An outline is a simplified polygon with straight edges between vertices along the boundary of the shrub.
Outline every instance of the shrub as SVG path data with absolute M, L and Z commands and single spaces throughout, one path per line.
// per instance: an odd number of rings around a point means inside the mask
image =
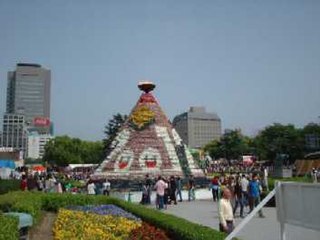
M 41 196 L 45 194 L 38 194 L 31 192 L 23 192 L 17 191 L 19 192 L 11 192 L 7 194 L 1 196 L 0 201 L 0 209 L 6 212 L 11 211 L 28 213 L 28 214 L 32 215 L 35 224 L 36 223 L 38 222 L 41 216 L 42 201 Z
M 0 194 L 4 194 L 9 192 L 11 191 L 15 191 L 20 190 L 20 180 L 17 180 L 12 179 L 8 180 L 0 180 Z
M 276 181 L 289 182 L 298 182 L 311 183 L 312 181 L 313 180 L 309 177 L 298 177 L 282 178 L 275 178 L 271 177 L 267 179 L 269 180 L 268 181 L 269 189 L 273 189 L 275 187 L 275 183 Z
M 226 235 L 225 234 L 212 229 L 208 227 L 193 223 L 181 218 L 163 213 L 158 210 L 152 209 L 147 208 L 143 206 L 129 203 L 116 199 L 117 203 L 115 204 L 132 213 L 141 218 L 142 220 L 160 228 L 167 232 L 171 239 L 177 239 L 192 240 L 196 239 L 209 240 L 215 239 L 219 240 L 225 239 Z
M 0 214 L 0 239 L 11 240 L 17 240 L 19 239 L 18 224 L 18 218 L 11 216 L 6 216 L 2 214 Z

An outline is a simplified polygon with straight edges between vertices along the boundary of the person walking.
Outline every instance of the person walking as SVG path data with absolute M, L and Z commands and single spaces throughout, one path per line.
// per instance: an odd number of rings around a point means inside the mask
M 110 195 L 111 185 L 111 183 L 107 180 L 109 179 L 105 179 L 105 181 L 102 185 L 103 190 L 103 194 L 108 196 Z
M 248 190 L 249 197 L 249 201 L 250 213 L 260 202 L 260 198 L 261 190 L 260 181 L 259 183 L 257 174 L 253 174 L 252 179 L 249 183 Z M 259 217 L 263 218 L 264 216 L 261 209 L 260 211 L 259 209 Z
M 170 179 L 169 183 L 170 185 L 170 202 L 174 202 L 175 206 L 177 204 L 176 195 L 177 186 L 176 185 L 176 180 L 174 176 L 171 176 Z
M 154 187 L 155 191 L 156 189 L 157 196 L 158 206 L 160 210 L 164 208 L 164 198 L 165 190 L 168 186 L 168 184 L 164 182 L 161 176 L 159 176 L 157 181 Z
M 20 187 L 21 191 L 25 191 L 28 190 L 27 185 L 27 177 L 24 175 L 23 174 L 20 182 Z
M 264 167 L 264 184 L 266 188 L 266 189 L 269 193 L 268 175 L 268 168 L 266 167 Z
M 246 174 L 243 174 L 241 180 L 241 185 L 242 195 L 244 207 L 245 206 L 247 207 L 249 203 L 248 194 L 248 188 L 249 182 L 245 175 Z
M 243 218 L 243 207 L 244 209 L 243 200 L 243 196 L 241 187 L 239 178 L 237 178 L 236 181 L 234 189 L 234 191 L 235 205 L 233 209 L 233 215 L 235 216 L 236 211 L 239 205 L 240 205 L 240 217 Z
M 188 201 L 195 200 L 194 184 L 194 179 L 192 175 L 191 175 L 189 179 L 188 186 Z
M 144 183 L 142 186 L 142 197 L 140 203 L 143 204 L 147 204 L 148 202 L 148 186 Z
M 180 202 L 184 201 L 182 199 L 182 181 L 180 177 L 178 176 L 176 181 L 177 191 L 176 197 L 179 196 L 179 202 Z
M 213 198 L 213 201 L 216 202 L 218 200 L 219 196 L 218 197 L 220 184 L 219 181 L 219 176 L 215 176 L 212 180 L 211 182 L 211 186 Z
M 89 181 L 87 187 L 87 191 L 89 195 L 95 195 L 95 191 L 96 187 L 93 181 Z
M 146 192 L 147 193 L 146 196 L 145 203 L 147 204 L 151 204 L 151 195 L 152 185 L 152 181 L 148 174 L 147 174 L 145 178 L 145 182 Z
M 234 219 L 232 206 L 230 201 L 232 196 L 231 191 L 227 188 L 226 187 L 223 191 L 222 199 L 220 200 L 219 205 L 219 222 L 220 220 L 219 228 L 221 232 L 230 233 L 233 231 L 234 227 Z

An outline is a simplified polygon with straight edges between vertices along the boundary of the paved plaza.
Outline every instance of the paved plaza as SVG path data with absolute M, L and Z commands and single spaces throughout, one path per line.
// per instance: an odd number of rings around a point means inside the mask
M 207 189 L 196 189 L 196 201 L 186 201 L 188 198 L 187 190 L 182 192 L 183 202 L 180 202 L 176 205 L 168 205 L 167 210 L 162 211 L 165 213 L 171 214 L 188 220 L 189 221 L 203 225 L 217 230 L 219 229 L 218 208 L 217 203 L 212 201 L 212 193 Z M 280 225 L 277 219 L 276 208 L 266 207 L 262 210 L 266 218 L 259 218 L 257 214 L 240 232 L 237 237 L 244 240 L 280 240 Z M 286 234 L 287 240 L 320 240 L 320 232 L 298 227 L 286 225 Z M 130 198 L 132 202 L 140 202 L 142 193 L 140 192 L 130 192 Z M 128 193 L 115 193 L 112 195 L 128 201 Z M 236 227 L 243 219 L 239 217 L 239 208 L 236 217 Z M 155 201 L 155 192 L 153 192 L 151 198 L 153 205 L 149 207 L 155 207 L 154 203 Z M 245 208 L 244 212 L 248 213 L 249 209 Z
M 167 209 L 163 212 L 170 214 L 186 219 L 193 222 L 219 230 L 219 222 L 217 208 L 217 204 L 211 200 L 198 200 L 189 202 L 188 201 L 180 202 L 176 205 L 169 205 Z M 276 208 L 263 208 L 263 212 L 266 217 L 264 218 L 254 217 L 244 228 L 238 235 L 237 237 L 244 240 L 280 240 L 280 226 L 277 220 L 276 213 Z M 292 240 L 316 240 L 320 239 L 320 233 L 318 232 L 297 227 L 291 226 L 287 226 L 287 239 Z M 238 225 L 242 219 L 236 216 L 236 225 Z M 248 212 L 247 208 L 244 212 Z M 239 217 L 239 213 L 235 215 Z

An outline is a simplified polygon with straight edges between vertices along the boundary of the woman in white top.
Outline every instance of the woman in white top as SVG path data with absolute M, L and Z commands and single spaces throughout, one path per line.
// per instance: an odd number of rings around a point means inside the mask
M 95 195 L 95 187 L 96 189 L 94 182 L 89 182 L 89 184 L 87 186 L 87 190 L 89 195 Z
M 220 231 L 225 232 L 229 234 L 234 228 L 234 219 L 232 206 L 230 201 L 231 197 L 231 191 L 227 188 L 225 188 L 223 192 L 223 197 L 220 201 L 219 204 L 219 213 L 220 227 Z

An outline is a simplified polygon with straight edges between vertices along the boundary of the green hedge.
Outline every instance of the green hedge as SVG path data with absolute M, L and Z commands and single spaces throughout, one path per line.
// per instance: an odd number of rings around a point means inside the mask
M 9 211 L 22 212 L 27 213 L 32 215 L 35 225 L 39 220 L 41 216 L 42 202 L 42 194 L 39 194 L 31 192 L 26 192 L 18 191 L 16 192 L 11 192 L 1 196 L 0 199 L 0 210 L 4 211 L 5 212 Z
M 16 191 L 20 189 L 20 180 L 17 180 L 12 179 L 8 180 L 0 180 L 0 194 L 4 194 L 9 192 L 12 191 Z
M 283 178 L 277 178 L 269 177 L 268 180 L 268 185 L 270 190 L 272 190 L 274 187 L 276 181 L 291 182 L 297 182 L 312 183 L 312 179 L 309 177 L 299 177 Z
M 1 214 L 0 215 L 0 239 L 7 240 L 17 240 L 19 237 L 19 232 L 17 231 L 18 227 L 18 218 L 11 216 L 5 216 Z
M 145 221 L 161 228 L 167 232 L 172 239 L 196 240 L 207 240 L 218 239 L 216 240 L 224 239 L 226 235 L 210 228 L 190 222 L 184 219 L 179 218 L 172 215 L 166 214 L 154 209 L 148 208 L 144 206 L 126 202 L 122 200 L 104 196 L 95 196 L 76 194 L 77 195 L 69 194 L 44 193 L 30 192 L 11 192 L 0 197 L 0 209 L 4 211 L 12 211 L 25 212 L 30 214 L 34 217 L 36 224 L 41 216 L 41 210 L 50 211 L 56 211 L 60 208 L 72 205 L 89 205 L 110 204 L 114 204 L 138 216 Z
M 226 235 L 225 234 L 204 226 L 198 224 L 192 223 L 184 219 L 171 215 L 160 212 L 158 210 L 146 208 L 144 206 L 133 204 L 129 204 L 126 202 L 120 200 L 115 204 L 126 210 L 140 217 L 145 221 L 150 223 L 163 229 L 174 239 L 195 240 L 195 239 L 212 240 L 220 240 L 225 239 Z

